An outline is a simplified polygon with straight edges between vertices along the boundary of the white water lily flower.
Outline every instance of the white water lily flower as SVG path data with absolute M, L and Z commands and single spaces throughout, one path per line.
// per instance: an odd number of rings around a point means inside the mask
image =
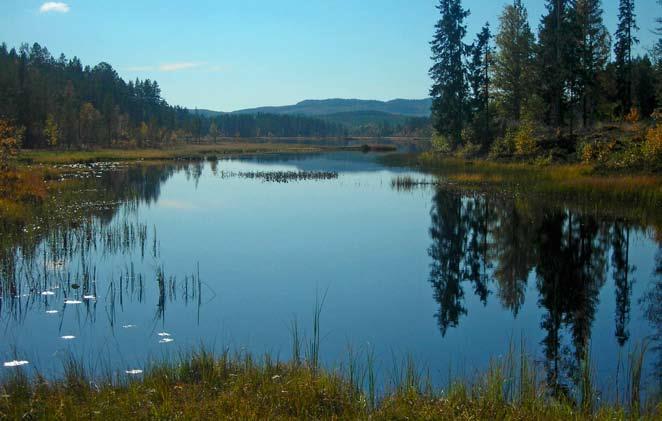
M 163 344 L 170 343 L 174 341 L 174 339 L 170 338 L 166 338 L 159 340 L 159 343 Z
M 17 367 L 29 364 L 29 362 L 25 360 L 16 360 L 12 361 L 6 362 L 4 364 L 4 367 Z
M 46 313 L 49 314 L 56 314 L 59 312 L 56 310 L 47 310 Z
M 44 291 L 40 293 L 42 294 L 40 295 L 45 296 L 52 296 L 56 294 L 52 291 Z
M 60 339 L 67 340 L 72 340 L 76 338 L 75 336 L 71 335 L 65 335 L 60 337 L 62 338 Z
M 85 300 L 96 300 L 96 297 L 92 295 L 84 295 L 83 298 Z
M 142 374 L 143 372 L 143 370 L 139 369 L 129 369 L 131 370 L 126 370 L 125 373 L 131 375 L 135 375 Z
M 80 304 L 83 302 L 79 300 L 65 300 L 64 303 L 65 304 L 71 305 Z
M 129 324 L 127 325 L 123 325 L 122 328 L 126 329 L 135 328 L 136 326 L 137 325 Z
M 169 337 L 172 335 L 166 332 L 162 332 L 157 334 L 157 335 L 161 337 Z

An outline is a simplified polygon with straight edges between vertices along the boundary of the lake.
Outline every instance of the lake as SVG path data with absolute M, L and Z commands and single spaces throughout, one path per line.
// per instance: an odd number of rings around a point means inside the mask
M 99 373 L 146 368 L 150 361 L 171 358 L 203 345 L 218 352 L 227 349 L 288 359 L 292 354 L 292 326 L 295 319 L 301 334 L 310 339 L 316 302 L 321 305 L 321 355 L 325 365 L 336 367 L 353 355 L 362 360 L 372 352 L 380 376 L 387 379 L 398 376 L 393 367 L 410 358 L 441 388 L 451 375 L 466 377 L 488 368 L 490 361 L 523 346 L 547 381 L 571 389 L 587 352 L 600 389 L 607 396 L 622 386 L 628 354 L 645 340 L 649 342 L 643 378 L 648 386 L 656 386 L 662 354 L 659 350 L 662 256 L 659 230 L 641 220 L 612 212 L 577 210 L 570 206 L 549 208 L 535 198 L 501 192 L 465 192 L 423 173 L 382 166 L 376 155 L 346 152 L 308 155 L 280 155 L 206 161 L 135 165 L 108 164 L 71 166 L 48 201 L 20 222 L 2 219 L 0 325 L 3 333 L 0 354 L 4 361 L 29 361 L 28 367 L 50 376 L 61 373 L 63 362 L 72 356 Z M 400 185 L 394 181 L 405 176 L 420 181 L 415 185 Z

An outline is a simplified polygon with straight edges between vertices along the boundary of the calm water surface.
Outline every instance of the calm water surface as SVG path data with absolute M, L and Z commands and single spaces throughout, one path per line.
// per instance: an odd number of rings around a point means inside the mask
M 614 383 L 617 362 L 647 337 L 652 342 L 646 363 L 646 382 L 650 387 L 658 380 L 660 316 L 660 247 L 653 228 L 632 220 L 562 208 L 546 209 L 533 199 L 503 195 L 460 194 L 444 187 L 426 186 L 403 190 L 392 187 L 392 180 L 401 174 L 429 180 L 427 175 L 382 167 L 371 154 L 342 153 L 293 157 L 283 156 L 199 163 L 107 169 L 67 183 L 77 183 L 78 194 L 63 192 L 52 199 L 49 208 L 16 233 L 13 221 L 3 221 L 2 296 L 0 300 L 1 354 L 3 361 L 27 360 L 30 368 L 56 374 L 69 354 L 84 359 L 92 369 L 118 371 L 145 367 L 150 359 L 166 358 L 205 344 L 209 348 L 268 353 L 286 360 L 291 355 L 290 326 L 295 318 L 304 333 L 310 332 L 315 299 L 326 295 L 322 315 L 322 353 L 325 364 L 334 365 L 347 359 L 349 346 L 358 354 L 373 350 L 381 376 L 389 377 L 393 363 L 410 355 L 441 386 L 451 374 L 468 375 L 487 367 L 491 358 L 505 355 L 511 345 L 523 343 L 549 381 L 571 386 L 581 356 L 589 350 L 601 388 L 608 394 Z

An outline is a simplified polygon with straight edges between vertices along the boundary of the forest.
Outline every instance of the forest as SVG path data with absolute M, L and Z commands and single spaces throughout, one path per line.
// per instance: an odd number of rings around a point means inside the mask
M 461 0 L 440 0 L 437 7 L 441 15 L 431 45 L 433 65 L 429 72 L 433 82 L 430 93 L 433 98 L 432 123 L 435 131 L 434 144 L 437 150 L 465 157 L 486 156 L 495 159 L 523 158 L 546 162 L 574 160 L 616 168 L 659 170 L 662 159 L 662 130 L 658 108 L 662 99 L 662 39 L 649 51 L 639 46 L 635 0 L 619 0 L 617 30 L 611 35 L 605 25 L 601 0 L 545 0 L 546 12 L 541 18 L 536 32 L 530 27 L 528 11 L 520 0 L 504 6 L 494 35 L 488 22 L 468 45 L 466 20 L 471 12 L 463 8 Z M 662 20 L 657 19 L 658 27 L 641 29 L 662 35 Z
M 152 147 L 180 141 L 198 141 L 204 138 L 214 140 L 221 137 L 328 137 L 345 136 L 346 130 L 341 124 L 303 116 L 262 114 L 246 115 L 222 114 L 210 118 L 181 107 L 169 105 L 162 97 L 158 82 L 147 79 L 125 82 L 109 63 L 101 63 L 93 67 L 83 65 L 77 57 L 69 59 L 63 55 L 56 58 L 44 47 L 36 43 L 31 46 L 24 44 L 17 50 L 3 43 L 0 48 L 0 116 L 3 120 L 4 138 L 21 138 L 23 148 L 67 148 L 122 147 Z

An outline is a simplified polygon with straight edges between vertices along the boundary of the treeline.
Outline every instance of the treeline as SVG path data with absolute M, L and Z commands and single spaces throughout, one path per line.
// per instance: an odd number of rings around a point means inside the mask
M 341 125 L 310 117 L 274 115 L 221 115 L 212 119 L 197 115 L 183 108 L 169 105 L 162 97 L 158 82 L 147 79 L 125 82 L 109 64 L 101 63 L 93 67 L 83 65 L 78 58 L 53 57 L 47 49 L 36 43 L 31 46 L 24 44 L 17 50 L 3 43 L 0 48 L 0 119 L 12 125 L 14 134 L 21 133 L 23 148 L 61 147 L 74 148 L 90 147 L 131 146 L 144 147 L 161 145 L 176 141 L 225 136 L 231 137 L 280 136 L 288 137 L 305 136 L 344 136 L 345 130 Z
M 343 137 L 347 135 L 345 127 L 338 123 L 328 122 L 322 119 L 299 115 L 269 114 L 223 114 L 207 118 L 192 112 L 192 124 L 189 129 L 187 135 L 198 139 L 204 138 L 216 140 L 220 137 L 240 137 L 244 138 L 263 137 Z
M 430 118 L 424 117 L 408 117 L 401 120 L 403 121 L 392 121 L 386 120 L 361 123 L 354 124 L 346 123 L 348 135 L 360 137 L 372 137 L 376 138 L 391 137 L 431 138 L 432 130 L 430 123 Z
M 436 134 L 436 144 L 439 149 L 497 156 L 526 155 L 563 146 L 569 151 L 583 153 L 582 133 L 604 127 L 604 123 L 628 123 L 635 125 L 642 121 L 656 117 L 655 111 L 662 99 L 662 40 L 648 54 L 636 55 L 635 48 L 639 42 L 634 0 L 619 0 L 618 29 L 612 36 L 603 23 L 603 12 L 600 0 L 546 0 L 546 13 L 542 16 L 536 33 L 530 28 L 528 13 L 521 0 L 515 0 L 504 8 L 499 18 L 497 33 L 493 36 L 490 24 L 486 23 L 470 45 L 464 42 L 467 35 L 465 20 L 470 12 L 462 7 L 461 0 L 440 0 L 437 6 L 441 14 L 431 45 L 434 64 L 431 68 L 433 107 L 432 121 Z M 647 133 L 638 125 L 630 138 L 644 146 L 649 136 L 654 139 L 645 152 L 660 155 L 662 146 L 660 133 Z M 659 27 L 655 33 L 662 33 L 662 21 Z

